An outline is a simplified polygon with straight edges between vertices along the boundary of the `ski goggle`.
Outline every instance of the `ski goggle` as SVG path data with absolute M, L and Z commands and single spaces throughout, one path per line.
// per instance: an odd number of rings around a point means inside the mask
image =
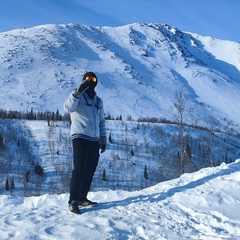
M 85 79 L 88 81 L 97 82 L 97 81 L 96 77 L 91 76 L 87 76 Z

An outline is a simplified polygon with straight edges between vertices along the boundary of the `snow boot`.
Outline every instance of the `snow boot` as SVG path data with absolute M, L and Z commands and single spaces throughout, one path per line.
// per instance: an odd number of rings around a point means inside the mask
M 93 202 L 87 199 L 86 200 L 78 202 L 78 207 L 81 208 L 90 208 L 98 206 L 98 203 L 97 202 Z
M 80 214 L 80 211 L 78 207 L 78 202 L 76 201 L 73 201 L 69 202 L 69 208 L 70 212 L 76 214 Z

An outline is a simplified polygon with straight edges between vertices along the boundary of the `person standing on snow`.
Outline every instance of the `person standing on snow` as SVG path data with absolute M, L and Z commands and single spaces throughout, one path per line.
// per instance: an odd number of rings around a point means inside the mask
M 81 214 L 79 208 L 98 206 L 98 203 L 88 200 L 87 197 L 99 159 L 99 148 L 102 154 L 106 149 L 106 134 L 103 103 L 101 98 L 97 96 L 95 90 L 98 80 L 96 75 L 92 72 L 86 72 L 83 76 L 82 81 L 73 93 L 71 93 L 64 103 L 64 110 L 69 113 L 70 113 L 71 123 L 70 133 L 72 137 L 73 149 L 73 169 L 70 184 L 70 196 L 68 204 L 70 212 L 77 214 Z

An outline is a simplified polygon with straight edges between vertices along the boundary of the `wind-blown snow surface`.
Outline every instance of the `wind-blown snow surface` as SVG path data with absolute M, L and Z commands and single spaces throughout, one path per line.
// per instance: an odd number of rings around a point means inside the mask
M 134 192 L 114 191 L 90 192 L 89 197 L 95 201 L 99 201 L 99 206 L 93 209 L 83 210 L 81 215 L 72 215 L 68 213 L 67 207 L 68 195 L 64 194 L 60 195 L 45 195 L 38 197 L 30 197 L 26 198 L 9 196 L 4 195 L 0 196 L 1 201 L 0 208 L 0 236 L 1 240 L 12 239 L 45 239 L 49 240 L 54 239 L 89 239 L 93 240 L 106 239 L 145 239 L 143 240 L 152 239 L 171 239 L 175 240 L 188 239 L 202 239 L 206 240 L 227 239 L 235 240 L 240 239 L 240 216 L 239 212 L 240 206 L 240 160 L 228 165 L 224 164 L 218 167 L 203 169 L 195 173 L 182 175 L 179 179 L 164 182 L 149 188 Z

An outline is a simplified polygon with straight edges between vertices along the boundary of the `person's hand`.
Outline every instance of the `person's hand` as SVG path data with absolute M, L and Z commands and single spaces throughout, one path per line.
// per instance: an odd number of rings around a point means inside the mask
M 75 91 L 75 95 L 78 95 L 79 97 L 80 94 L 88 89 L 90 84 L 90 82 L 91 81 L 83 80 L 77 87 Z
M 100 136 L 100 144 L 99 142 L 100 145 L 101 153 L 105 152 L 106 148 L 106 136 L 102 136 L 101 138 Z

